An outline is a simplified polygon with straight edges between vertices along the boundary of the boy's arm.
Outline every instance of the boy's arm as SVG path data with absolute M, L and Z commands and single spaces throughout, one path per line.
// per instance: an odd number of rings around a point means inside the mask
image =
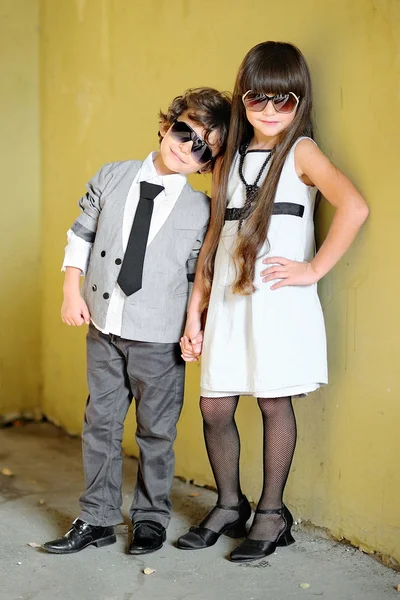
M 90 314 L 86 303 L 82 297 L 80 291 L 80 278 L 82 274 L 81 269 L 75 267 L 67 266 L 65 270 L 65 276 L 63 290 L 64 294 L 64 298 L 61 310 L 61 317 L 63 322 L 72 326 L 79 326 L 84 323 L 88 324 L 90 321 Z
M 86 185 L 88 192 L 80 199 L 79 204 L 82 212 L 73 224 L 71 230 L 74 234 L 83 240 L 91 244 L 94 242 L 97 229 L 98 221 L 103 205 L 103 193 L 106 187 L 112 179 L 112 164 L 105 164 Z
M 68 242 L 65 251 L 64 261 L 61 270 L 65 271 L 67 267 L 75 267 L 81 270 L 81 274 L 85 275 L 87 271 L 92 243 L 86 241 L 79 237 L 70 229 L 67 233 L 67 238 Z
M 187 274 L 188 279 L 189 283 L 189 299 L 192 291 L 200 253 L 208 228 L 208 222 L 201 230 L 198 234 L 196 242 L 190 254 L 186 264 Z
M 110 179 L 110 165 L 105 165 L 86 185 L 88 191 L 78 203 L 83 212 L 76 220 L 67 234 L 68 242 L 65 252 L 65 256 L 62 268 L 65 273 L 63 292 L 64 298 L 61 310 L 62 321 L 68 325 L 77 326 L 90 322 L 90 316 L 88 308 L 80 292 L 80 276 L 86 273 L 89 262 L 90 252 L 97 230 L 98 220 L 102 207 L 102 193 Z
M 86 274 L 92 243 L 87 242 L 82 239 L 69 230 L 67 234 L 68 242 L 65 252 L 65 256 L 62 268 L 65 272 L 64 287 L 63 285 L 64 298 L 61 310 L 61 317 L 63 322 L 72 326 L 79 326 L 90 321 L 90 316 L 88 308 L 80 292 L 80 276 Z
M 211 224 L 210 224 L 202 246 L 199 252 L 197 261 L 195 274 L 193 274 L 193 285 L 187 312 L 187 318 L 185 330 L 185 333 L 190 339 L 196 335 L 201 329 L 201 318 L 202 314 L 201 307 L 204 293 L 203 272 L 204 261 L 210 249 L 211 229 Z

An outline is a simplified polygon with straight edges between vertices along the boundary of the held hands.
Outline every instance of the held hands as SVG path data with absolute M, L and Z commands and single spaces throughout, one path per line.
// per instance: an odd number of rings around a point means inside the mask
M 280 281 L 271 286 L 271 291 L 285 286 L 304 285 L 304 286 L 316 283 L 320 278 L 311 262 L 302 262 L 294 261 L 281 257 L 271 257 L 263 260 L 264 264 L 273 264 L 260 273 L 263 282 L 266 283 L 270 281 L 279 279 Z
M 180 341 L 180 345 L 182 353 L 182 358 L 187 362 L 193 362 L 197 361 L 202 352 L 203 332 L 201 328 L 200 320 L 187 321 L 183 336 Z
M 201 355 L 202 349 L 203 335 L 203 331 L 200 331 L 195 337 L 190 339 L 189 337 L 185 335 L 181 338 L 180 343 L 182 354 L 182 358 L 187 362 L 193 362 L 198 361 L 198 357 Z
M 71 326 L 80 326 L 84 323 L 89 324 L 90 320 L 90 314 L 86 303 L 79 292 L 72 294 L 65 294 L 61 310 L 61 317 L 63 322 Z

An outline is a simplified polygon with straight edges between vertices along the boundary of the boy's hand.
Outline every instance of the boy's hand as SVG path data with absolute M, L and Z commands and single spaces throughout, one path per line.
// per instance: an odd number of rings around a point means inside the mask
M 187 362 L 192 362 L 197 361 L 202 352 L 203 332 L 199 330 L 199 333 L 194 337 L 190 339 L 186 334 L 181 338 L 180 345 L 182 353 L 182 358 Z
M 79 292 L 75 294 L 68 294 L 64 295 L 64 299 L 61 310 L 61 317 L 63 322 L 71 326 L 81 326 L 83 323 L 90 324 L 90 314 L 86 303 Z

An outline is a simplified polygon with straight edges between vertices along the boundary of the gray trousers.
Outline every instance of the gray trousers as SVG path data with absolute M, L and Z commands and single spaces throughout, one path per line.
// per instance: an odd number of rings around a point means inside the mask
M 123 522 L 121 510 L 122 500 L 122 456 L 121 445 L 125 418 L 133 397 L 135 398 L 137 423 L 136 439 L 140 450 L 137 481 L 129 517 L 134 521 L 149 519 L 155 521 L 167 528 L 170 519 L 171 505 L 169 496 L 174 472 L 174 455 L 173 446 L 176 436 L 176 427 L 183 404 L 185 366 L 180 356 L 179 343 L 151 343 L 127 340 L 113 335 L 104 335 L 90 324 L 87 336 L 87 365 L 89 396 L 86 407 L 83 431 L 83 455 L 86 489 L 80 499 L 81 511 L 79 518 L 94 526 L 111 526 Z

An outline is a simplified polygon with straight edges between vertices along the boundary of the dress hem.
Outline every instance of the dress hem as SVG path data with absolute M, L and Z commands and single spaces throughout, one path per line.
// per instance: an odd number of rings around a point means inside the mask
M 294 386 L 265 391 L 266 390 L 248 391 L 239 390 L 233 391 L 223 391 L 211 390 L 201 387 L 201 396 L 209 398 L 220 398 L 234 396 L 250 396 L 262 398 L 275 398 L 291 396 L 291 397 L 298 396 L 300 397 L 317 390 L 322 386 L 327 384 L 325 382 L 319 382 L 321 383 L 309 384 L 305 384 L 298 386 Z

